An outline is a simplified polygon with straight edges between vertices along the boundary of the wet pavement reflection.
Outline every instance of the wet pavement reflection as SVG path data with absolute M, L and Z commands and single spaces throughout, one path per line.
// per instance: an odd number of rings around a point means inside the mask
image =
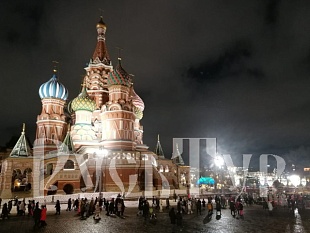
M 197 215 L 196 213 L 183 215 L 183 228 L 173 227 L 170 221 L 167 209 L 162 212 L 157 212 L 157 221 L 144 221 L 143 217 L 137 215 L 137 208 L 134 207 L 126 208 L 125 213 L 125 218 L 113 217 L 107 216 L 102 212 L 101 219 L 98 223 L 91 216 L 85 220 L 81 220 L 75 211 L 66 211 L 63 209 L 60 215 L 54 215 L 54 206 L 48 205 L 49 212 L 47 218 L 47 226 L 35 231 L 38 232 L 50 232 L 57 233 L 64 232 L 68 233 L 87 232 L 98 232 L 103 233 L 107 232 L 112 233 L 133 232 L 137 233 L 142 232 L 187 232 L 196 233 L 200 232 L 229 233 L 261 233 L 265 232 L 276 233 L 303 233 L 310 232 L 310 211 L 298 213 L 297 209 L 294 213 L 289 212 L 287 208 L 276 208 L 271 215 L 259 205 L 248 206 L 244 207 L 244 218 L 233 217 L 230 213 L 230 209 L 223 209 L 222 214 L 220 218 L 216 218 L 215 212 L 209 219 L 206 210 L 202 211 L 202 215 Z M 8 220 L 0 220 L 0 232 L 8 232 L 13 233 L 34 232 L 33 228 L 34 222 L 32 217 L 24 216 L 13 216 Z

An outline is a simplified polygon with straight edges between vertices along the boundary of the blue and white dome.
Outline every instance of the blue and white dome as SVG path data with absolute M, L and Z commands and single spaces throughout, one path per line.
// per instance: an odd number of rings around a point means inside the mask
M 41 85 L 39 89 L 39 95 L 41 99 L 46 98 L 56 98 L 64 100 L 67 100 L 68 96 L 68 91 L 63 84 L 59 82 L 56 74 L 54 73 L 51 79 L 47 82 Z

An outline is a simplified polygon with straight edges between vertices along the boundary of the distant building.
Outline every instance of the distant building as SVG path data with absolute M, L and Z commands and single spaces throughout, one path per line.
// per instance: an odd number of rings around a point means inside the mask
M 143 190 L 150 191 L 171 188 L 180 188 L 180 184 L 186 185 L 190 182 L 189 175 L 189 167 L 185 166 L 180 154 L 170 159 L 165 158 L 158 138 L 155 154 L 143 142 L 144 129 L 140 122 L 145 106 L 143 100 L 135 93 L 132 76 L 124 70 L 119 56 L 116 67 L 112 66 L 106 45 L 106 24 L 100 19 L 96 26 L 97 34 L 97 43 L 93 54 L 85 71 L 82 87 L 79 95 L 68 102 L 69 93 L 66 87 L 58 80 L 56 66 L 51 78 L 38 89 L 42 104 L 42 111 L 37 117 L 36 138 L 32 149 L 26 139 L 24 126 L 19 140 L 11 151 L 0 152 L 2 157 L 0 169 L 0 197 L 12 197 L 18 192 L 24 192 L 31 196 L 36 196 L 54 194 L 69 194 L 84 191 L 92 192 L 99 191 L 134 192 Z

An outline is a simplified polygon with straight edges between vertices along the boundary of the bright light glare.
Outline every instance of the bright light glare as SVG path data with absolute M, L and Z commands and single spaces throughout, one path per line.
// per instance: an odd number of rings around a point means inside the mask
M 107 149 L 103 149 L 98 151 L 98 156 L 101 157 L 106 157 L 108 154 L 108 150 Z
M 220 156 L 216 156 L 214 160 L 214 164 L 218 167 L 220 167 L 224 165 L 224 161 L 222 157 Z
M 290 182 L 291 180 L 292 185 L 296 187 L 297 186 L 300 184 L 300 176 L 296 175 L 291 175 L 289 178 Z

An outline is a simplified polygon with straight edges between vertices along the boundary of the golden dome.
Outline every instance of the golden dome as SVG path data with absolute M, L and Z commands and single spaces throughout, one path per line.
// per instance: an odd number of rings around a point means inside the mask
M 103 21 L 103 19 L 101 15 L 100 20 L 97 24 L 96 26 L 97 30 L 99 28 L 106 28 L 106 25 Z

